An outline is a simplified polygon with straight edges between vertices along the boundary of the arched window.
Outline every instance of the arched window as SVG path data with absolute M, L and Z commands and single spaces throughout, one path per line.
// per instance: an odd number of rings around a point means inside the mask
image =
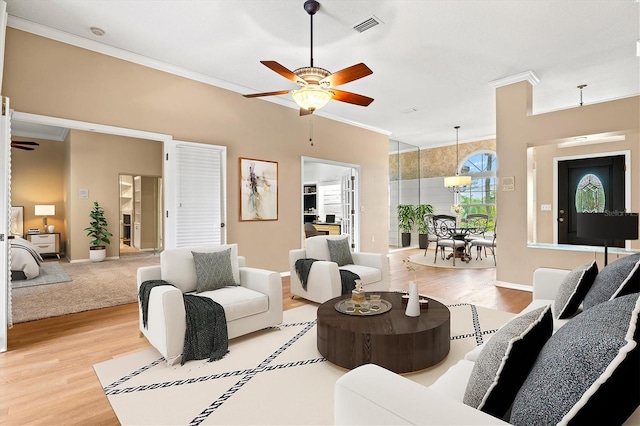
M 470 175 L 472 179 L 471 185 L 461 189 L 459 196 L 459 204 L 463 207 L 464 211 L 463 217 L 469 214 L 480 213 L 488 214 L 491 229 L 496 217 L 496 181 L 497 159 L 495 152 L 491 151 L 479 151 L 472 154 L 463 161 L 460 166 L 460 174 Z
M 605 194 L 603 185 L 600 179 L 595 174 L 587 174 L 582 177 L 578 184 L 575 195 L 575 199 L 576 211 L 579 213 L 600 213 L 604 211 L 605 201 Z

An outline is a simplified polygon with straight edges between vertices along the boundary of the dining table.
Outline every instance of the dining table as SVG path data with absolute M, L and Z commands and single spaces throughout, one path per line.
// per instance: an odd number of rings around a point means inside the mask
M 476 227 L 458 224 L 454 227 L 448 227 L 452 239 L 464 241 L 464 245 L 460 247 L 456 247 L 453 253 L 449 254 L 446 259 L 451 259 L 455 255 L 455 259 L 460 259 L 468 264 L 471 259 L 471 257 L 468 251 L 468 241 L 465 239 L 468 235 L 478 230 Z

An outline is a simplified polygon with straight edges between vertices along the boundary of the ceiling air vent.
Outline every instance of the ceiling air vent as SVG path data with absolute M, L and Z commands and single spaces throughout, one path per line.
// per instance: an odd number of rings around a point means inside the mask
M 372 15 L 372 16 L 357 24 L 353 26 L 354 30 L 355 30 L 360 33 L 361 33 L 383 23 L 381 20 L 376 17 Z

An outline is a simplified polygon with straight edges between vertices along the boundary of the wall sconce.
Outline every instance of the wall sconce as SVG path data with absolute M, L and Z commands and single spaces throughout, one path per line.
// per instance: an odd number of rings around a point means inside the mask
M 43 230 L 46 234 L 47 230 L 47 216 L 54 216 L 55 214 L 55 205 L 35 205 L 35 215 L 38 216 L 43 216 Z

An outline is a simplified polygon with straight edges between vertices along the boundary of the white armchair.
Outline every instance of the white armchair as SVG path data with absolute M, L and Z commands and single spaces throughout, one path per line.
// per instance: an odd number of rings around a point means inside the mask
M 340 270 L 347 270 L 359 275 L 365 291 L 388 291 L 390 286 L 388 258 L 385 254 L 373 253 L 351 252 L 353 263 L 338 267 L 338 263 L 331 261 L 327 240 L 340 240 L 348 237 L 344 235 L 338 236 L 321 236 L 307 238 L 305 244 L 307 248 L 291 250 L 289 254 L 291 295 L 300 297 L 314 302 L 321 303 L 338 296 L 342 295 L 342 288 Z M 317 260 L 311 267 L 307 281 L 307 290 L 304 289 L 296 271 L 296 260 L 305 258 L 312 258 Z
M 237 244 L 189 247 L 165 250 L 161 254 L 161 265 L 138 268 L 137 281 L 138 289 L 144 281 L 162 279 L 174 285 L 154 287 L 149 295 L 147 328 L 143 326 L 141 309 L 140 313 L 140 330 L 148 340 L 160 353 L 170 365 L 179 362 L 183 351 L 186 323 L 183 293 L 195 292 L 197 279 L 192 252 L 205 253 L 231 249 L 231 261 L 234 278 L 241 285 L 202 292 L 197 295 L 211 298 L 224 308 L 229 339 L 282 323 L 283 313 L 281 276 L 277 272 L 254 268 L 245 267 L 245 258 L 237 255 Z

